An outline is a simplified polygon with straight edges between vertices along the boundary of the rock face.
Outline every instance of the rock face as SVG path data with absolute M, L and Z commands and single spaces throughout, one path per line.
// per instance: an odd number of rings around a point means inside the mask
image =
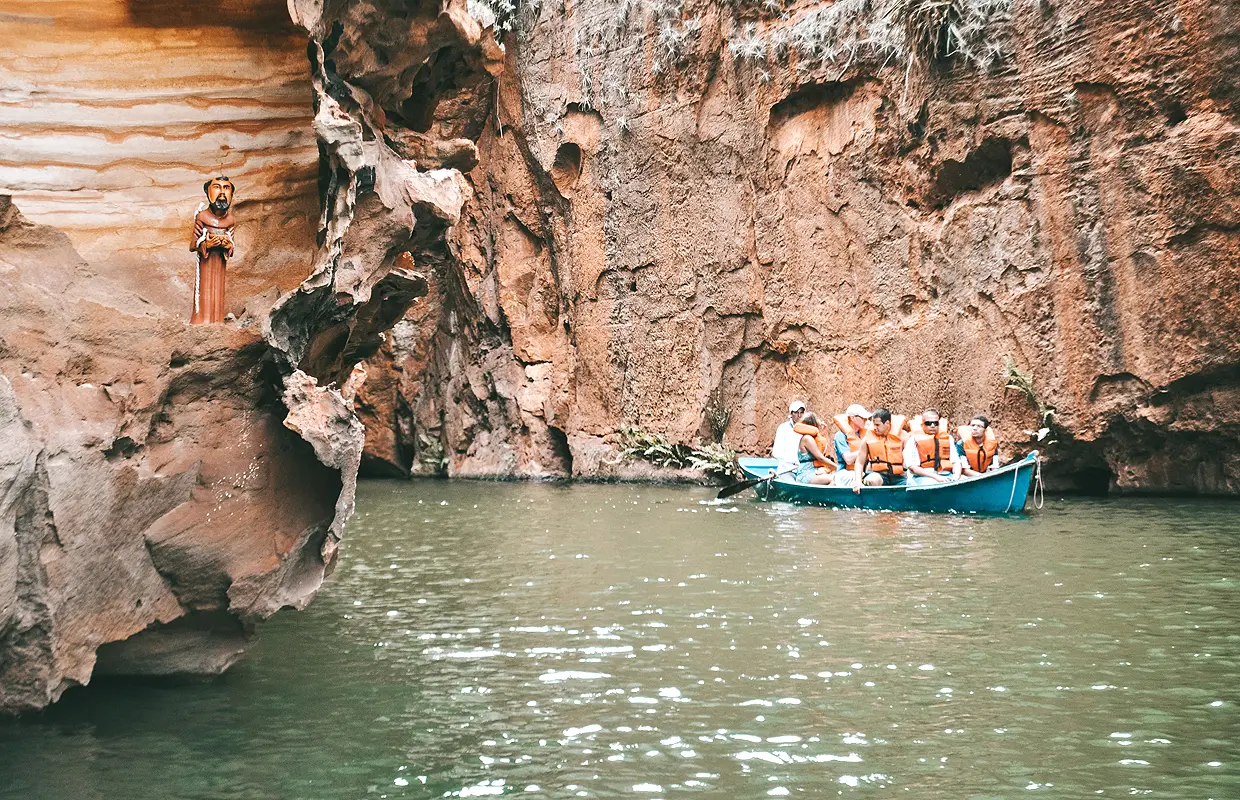
M 455 475 L 596 475 L 607 434 L 635 424 L 682 441 L 705 436 L 722 420 L 727 443 L 743 451 L 763 452 L 791 397 L 830 412 L 856 401 L 914 412 L 931 403 L 959 422 L 981 409 L 994 417 L 1009 451 L 1027 450 L 1050 410 L 1052 481 L 1089 490 L 1240 494 L 1240 81 L 1232 67 L 1240 53 L 1240 17 L 1208 0 L 1116 4 L 1081 0 L 1011 5 L 956 3 L 928 29 L 894 11 L 890 2 L 634 4 L 548 2 L 523 6 L 507 39 L 507 66 L 491 99 L 453 256 L 431 270 L 429 302 L 400 324 L 370 367 L 371 381 L 362 396 L 369 469 L 387 474 L 444 469 Z M 1033 379 L 1033 397 L 1005 387 L 1008 358 Z
M 25 221 L 6 197 L 0 200 L 0 282 L 9 301 L 0 317 L 0 413 L 5 429 L 0 518 L 0 709 L 40 708 L 71 684 L 86 683 L 93 673 L 210 673 L 223 669 L 241 653 L 248 627 L 282 607 L 307 603 L 331 561 L 323 557 L 341 491 L 342 465 L 320 465 L 309 445 L 283 425 L 279 366 L 255 329 L 191 326 L 92 273 L 61 231 Z M 325 422 L 318 435 L 361 437 Z
M 378 351 L 385 333 L 430 287 L 420 271 L 447 258 L 446 231 L 458 222 L 466 183 L 457 167 L 474 165 L 475 147 L 432 102 L 412 124 L 414 76 L 435 75 L 422 100 L 442 89 L 437 57 L 476 68 L 478 79 L 501 67 L 497 44 L 459 6 L 400 7 L 404 28 L 391 26 L 398 9 L 353 3 L 337 18 L 315 5 L 221 2 L 205 20 L 197 4 L 131 2 L 27 4 L 0 18 L 26 35 L 16 55 L 6 50 L 0 139 L 23 147 L 0 154 L 1 186 L 65 229 L 25 218 L 9 194 L 0 198 L 0 442 L 0 713 L 40 708 L 96 675 L 210 675 L 224 670 L 241 655 L 257 623 L 284 607 L 304 607 L 333 566 L 353 499 L 364 439 L 352 402 L 366 372 L 358 364 Z M 252 224 L 238 233 L 238 250 L 250 255 L 234 272 L 230 303 L 250 289 L 275 286 L 286 293 L 251 299 L 238 325 L 188 326 L 189 293 L 165 267 L 188 254 L 185 233 L 202 177 L 215 172 L 219 130 L 231 131 L 239 196 L 252 192 L 236 212 Z M 319 191 L 306 189 L 306 143 L 312 141 L 310 178 L 321 176 L 323 214 L 305 213 Z M 150 170 L 134 169 L 137 139 L 154 149 Z M 81 51 L 56 46 L 57 35 L 78 31 L 86 42 Z M 120 209 L 132 210 L 112 239 L 102 232 Z M 132 195 L 114 188 L 126 180 L 151 191 Z M 411 116 L 386 115 L 376 97 Z M 312 56 L 293 72 L 293 52 Z

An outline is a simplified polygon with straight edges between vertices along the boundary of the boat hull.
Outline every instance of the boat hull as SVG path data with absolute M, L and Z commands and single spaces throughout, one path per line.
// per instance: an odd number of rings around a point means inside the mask
M 788 474 L 760 483 L 754 488 L 762 499 L 844 508 L 945 513 L 1016 513 L 1024 509 L 1036 470 L 1038 454 L 1036 450 L 1023 459 L 981 476 L 946 483 L 922 486 L 864 487 L 856 494 L 851 487 L 836 487 L 799 483 Z M 748 479 L 769 477 L 778 464 L 774 459 L 742 458 L 737 462 Z

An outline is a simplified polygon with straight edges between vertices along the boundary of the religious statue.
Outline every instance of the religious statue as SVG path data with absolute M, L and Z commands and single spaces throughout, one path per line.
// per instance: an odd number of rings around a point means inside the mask
M 233 231 L 235 222 L 231 209 L 234 187 L 227 176 L 218 176 L 207 181 L 203 187 L 209 202 L 201 204 L 194 219 L 193 240 L 190 249 L 195 253 L 197 262 L 194 285 L 194 301 L 191 324 L 224 323 L 225 273 L 227 261 L 234 253 Z

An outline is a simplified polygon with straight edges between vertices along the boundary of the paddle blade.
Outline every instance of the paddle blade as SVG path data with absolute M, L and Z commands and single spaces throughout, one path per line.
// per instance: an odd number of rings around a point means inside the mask
M 730 497 L 756 485 L 766 479 L 751 479 L 726 486 L 718 492 L 716 499 L 723 499 Z

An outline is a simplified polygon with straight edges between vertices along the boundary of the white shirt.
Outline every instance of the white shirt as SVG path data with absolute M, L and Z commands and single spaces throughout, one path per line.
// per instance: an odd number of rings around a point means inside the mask
M 916 466 L 920 466 L 921 461 L 915 438 L 915 436 L 910 436 L 904 446 L 903 455 L 905 469 L 911 471 L 912 467 Z M 949 434 L 949 440 L 951 445 L 950 450 L 951 457 L 948 463 L 943 465 L 943 469 L 949 467 L 954 468 L 959 462 L 955 441 L 954 437 Z
M 777 429 L 771 452 L 772 457 L 784 465 L 795 465 L 798 460 L 799 447 L 801 436 L 794 431 L 791 421 L 784 421 Z

